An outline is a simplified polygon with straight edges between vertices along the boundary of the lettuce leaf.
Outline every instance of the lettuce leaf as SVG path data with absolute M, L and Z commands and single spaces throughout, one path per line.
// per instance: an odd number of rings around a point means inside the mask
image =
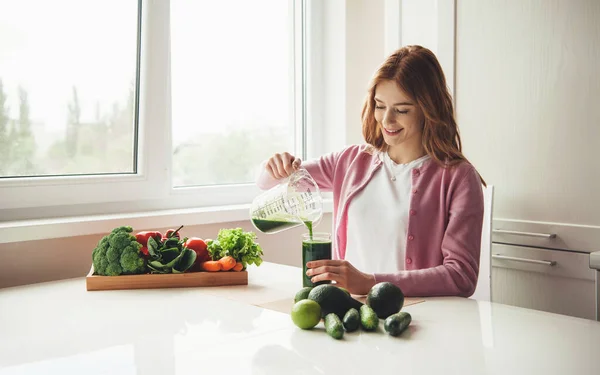
M 237 262 L 241 262 L 245 268 L 249 265 L 253 264 L 259 267 L 262 262 L 262 258 L 263 252 L 261 247 L 256 241 L 256 234 L 253 232 L 245 232 L 240 228 L 234 228 L 232 229 L 221 229 L 218 234 L 217 239 L 208 242 L 207 249 L 212 259 L 217 260 L 225 256 L 232 256 Z

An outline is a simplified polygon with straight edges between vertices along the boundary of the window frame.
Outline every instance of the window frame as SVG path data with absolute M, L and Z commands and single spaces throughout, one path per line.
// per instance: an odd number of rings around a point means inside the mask
M 138 45 L 136 106 L 137 159 L 133 174 L 124 174 L 16 178 L 0 179 L 0 222 L 89 215 L 103 215 L 132 212 L 198 208 L 247 204 L 261 192 L 253 183 L 194 187 L 172 187 L 171 91 L 170 60 L 170 0 L 160 1 L 138 0 Z M 307 156 L 308 131 L 306 98 L 312 94 L 306 84 L 307 64 L 306 24 L 308 11 L 317 13 L 321 10 L 316 6 L 307 6 L 308 0 L 288 0 L 293 12 L 294 31 L 289 36 L 293 39 L 294 57 L 294 96 L 294 114 L 296 148 L 304 160 Z M 320 139 L 318 127 L 310 126 L 310 139 Z

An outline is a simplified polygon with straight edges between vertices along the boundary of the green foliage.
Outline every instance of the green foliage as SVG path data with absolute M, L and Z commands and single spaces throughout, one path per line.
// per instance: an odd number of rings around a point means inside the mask
M 31 118 L 31 113 L 36 113 L 36 108 L 31 108 L 28 93 L 22 88 L 18 89 L 19 107 L 18 118 L 11 118 L 8 103 L 12 93 L 7 93 L 0 78 L 0 176 L 59 175 L 101 173 L 120 173 L 133 171 L 135 136 L 134 118 L 135 110 L 135 84 L 131 82 L 127 95 L 108 107 L 103 107 L 98 103 L 93 103 L 94 117 L 88 121 L 83 119 L 85 94 L 73 86 L 70 99 L 65 105 L 66 114 L 64 128 L 59 134 L 52 133 L 40 119 Z M 244 183 L 253 182 L 260 163 L 274 153 L 293 149 L 293 139 L 285 127 L 266 127 L 254 120 L 240 124 L 227 122 L 215 125 L 225 126 L 234 130 L 206 133 L 200 132 L 190 133 L 185 143 L 176 145 L 173 154 L 173 176 L 175 186 L 189 186 Z
M 261 162 L 275 153 L 293 149 L 292 139 L 285 128 L 263 128 L 259 130 L 238 129 L 224 134 L 196 134 L 190 137 L 190 141 L 175 148 L 173 154 L 174 182 L 176 186 L 194 186 L 253 182 L 256 174 L 256 169 Z
M 6 92 L 5 94 L 3 82 L 0 78 L 0 176 L 8 174 L 8 170 L 11 158 L 11 152 L 10 131 L 9 127 L 10 123 L 9 113 L 9 109 L 6 103 L 7 99 Z
M 216 240 L 207 241 L 207 249 L 212 259 L 217 260 L 227 256 L 231 256 L 238 262 L 242 262 L 245 268 L 250 264 L 254 264 L 259 267 L 262 262 L 262 258 L 263 252 L 261 246 L 256 242 L 256 235 L 252 232 L 245 232 L 240 228 L 232 229 L 220 229 Z
M 163 239 L 159 242 L 152 237 L 148 238 L 147 246 L 150 256 L 148 263 L 148 267 L 152 273 L 182 273 L 188 270 L 194 265 L 197 256 L 196 252 L 185 247 L 185 243 L 188 238 L 179 239 L 175 237 Z
M 77 152 L 78 140 L 79 129 L 80 125 L 80 121 L 81 109 L 79 103 L 79 98 L 77 88 L 73 86 L 72 90 L 72 94 L 73 94 L 71 103 L 68 104 L 68 116 L 66 132 L 66 139 L 65 143 L 66 153 L 69 158 L 74 158 Z
M 100 105 L 96 103 L 94 121 L 85 123 L 81 121 L 81 103 L 79 91 L 75 87 L 68 108 L 65 136 L 53 143 L 47 151 L 48 155 L 45 168 L 49 173 L 58 174 L 120 173 L 133 171 L 134 147 L 134 139 L 133 106 L 135 94 L 131 86 L 124 106 L 115 101 L 107 114 L 103 113 Z
M 11 120 L 9 110 L 6 104 L 7 96 L 4 91 L 4 88 L 0 80 L 0 148 L 2 156 L 0 158 L 0 176 L 29 176 L 36 175 L 37 171 L 35 158 L 36 154 L 36 145 L 31 123 L 29 99 L 27 91 L 22 87 L 18 87 L 19 105 L 19 118 L 16 120 Z
M 32 126 L 30 116 L 30 108 L 27 91 L 23 88 L 19 86 L 19 116 L 18 127 L 16 131 L 16 138 L 13 139 L 12 162 L 13 166 L 12 173 L 16 175 L 27 176 L 32 176 L 36 175 L 37 169 L 35 166 L 36 142 L 32 130 Z

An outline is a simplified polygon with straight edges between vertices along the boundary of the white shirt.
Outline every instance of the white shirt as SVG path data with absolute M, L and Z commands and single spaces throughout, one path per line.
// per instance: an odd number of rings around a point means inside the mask
M 421 167 L 430 156 L 426 155 L 407 164 L 396 164 L 385 151 L 379 155 L 384 165 L 376 171 L 371 179 L 367 184 L 351 201 L 348 208 L 347 229 L 348 238 L 345 259 L 362 272 L 371 273 L 392 273 L 405 269 L 405 254 L 407 231 L 412 185 L 412 169 Z

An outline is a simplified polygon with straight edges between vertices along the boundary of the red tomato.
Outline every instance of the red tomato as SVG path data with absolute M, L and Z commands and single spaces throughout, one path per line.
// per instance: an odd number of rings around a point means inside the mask
M 177 230 L 172 229 L 170 229 L 165 233 L 165 237 L 164 235 L 163 239 L 167 239 L 171 237 L 178 238 L 179 240 L 180 236 L 179 233 L 175 231 Z
M 207 245 L 203 239 L 196 237 L 190 237 L 185 243 L 185 247 L 192 250 L 196 252 L 197 257 L 196 258 L 196 263 L 198 264 L 210 260 L 210 256 L 207 250 Z

